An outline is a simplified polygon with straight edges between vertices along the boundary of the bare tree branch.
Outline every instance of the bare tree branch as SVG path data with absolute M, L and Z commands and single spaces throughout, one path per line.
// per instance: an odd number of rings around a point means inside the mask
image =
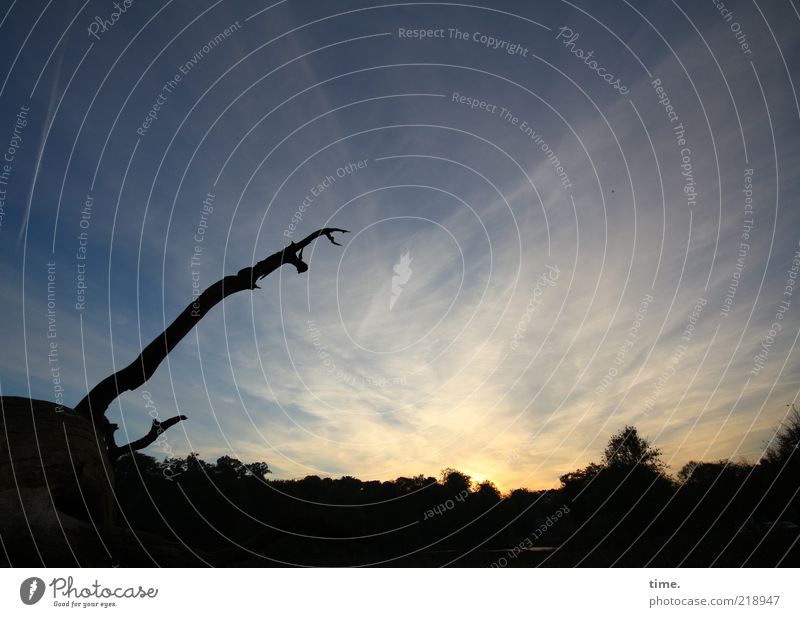
M 121 446 L 111 445 L 108 449 L 108 456 L 112 462 L 124 454 L 131 453 L 135 451 L 143 449 L 155 442 L 161 434 L 174 425 L 181 421 L 188 419 L 186 415 L 178 415 L 170 418 L 161 423 L 155 418 L 148 433 L 142 437 L 128 444 Z M 112 432 L 116 429 L 116 425 L 110 425 Z
M 211 285 L 190 304 L 184 310 L 166 329 L 148 344 L 142 352 L 131 364 L 102 380 L 76 405 L 75 411 L 89 418 L 96 424 L 103 426 L 108 447 L 113 449 L 113 433 L 116 427 L 107 421 L 103 422 L 108 406 L 122 393 L 140 387 L 151 377 L 159 365 L 174 348 L 216 304 L 236 292 L 260 288 L 256 283 L 284 264 L 290 264 L 296 267 L 298 274 L 308 270 L 308 265 L 302 258 L 302 250 L 322 235 L 326 237 L 332 244 L 339 245 L 334 238 L 334 233 L 347 233 L 347 229 L 323 228 L 312 233 L 298 243 L 292 243 L 251 267 L 244 268 L 235 275 L 227 276 Z

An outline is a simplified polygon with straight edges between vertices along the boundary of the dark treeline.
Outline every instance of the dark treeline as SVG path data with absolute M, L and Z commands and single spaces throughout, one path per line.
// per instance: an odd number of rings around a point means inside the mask
M 563 475 L 558 489 L 535 491 L 516 489 L 503 496 L 491 482 L 473 483 L 470 477 L 454 469 L 444 469 L 438 478 L 418 476 L 387 481 L 363 481 L 349 476 L 335 479 L 312 476 L 297 480 L 271 480 L 267 463 L 243 463 L 226 455 L 209 464 L 196 454 L 162 461 L 140 453 L 124 456 L 117 463 L 117 496 L 129 526 L 184 543 L 208 554 L 238 546 L 236 565 L 302 564 L 307 565 L 401 565 L 588 566 L 748 566 L 799 565 L 800 414 L 793 410 L 757 463 L 722 461 L 689 463 L 672 476 L 662 461 L 661 453 L 629 425 L 612 436 L 599 462 Z

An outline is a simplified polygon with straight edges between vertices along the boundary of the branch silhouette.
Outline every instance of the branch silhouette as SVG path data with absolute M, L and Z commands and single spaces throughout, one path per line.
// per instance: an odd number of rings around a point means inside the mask
M 132 453 L 138 450 L 143 449 L 155 442 L 162 433 L 172 426 L 183 420 L 189 419 L 184 415 L 180 415 L 169 418 L 163 422 L 154 419 L 150 430 L 147 434 L 140 438 L 123 446 L 111 446 L 108 450 L 108 456 L 112 462 L 124 454 Z M 108 424 L 112 431 L 112 433 L 118 428 L 116 424 Z
M 147 435 L 125 446 L 116 446 L 113 435 L 118 426 L 108 422 L 104 415 L 111 403 L 123 393 L 140 387 L 151 377 L 159 365 L 174 348 L 214 306 L 230 295 L 245 290 L 259 289 L 257 282 L 285 264 L 292 264 L 299 274 L 308 271 L 308 264 L 303 261 L 303 250 L 319 237 L 325 236 L 332 244 L 342 246 L 335 240 L 334 233 L 348 233 L 347 230 L 336 228 L 322 228 L 310 234 L 298 243 L 293 242 L 281 250 L 250 267 L 244 268 L 235 275 L 226 276 L 206 289 L 160 334 L 150 342 L 132 363 L 102 380 L 76 405 L 74 411 L 86 417 L 102 429 L 110 455 L 114 454 L 114 459 L 123 453 L 143 448 L 152 443 L 160 433 L 182 420 L 186 416 L 177 416 L 157 425 L 156 420 Z

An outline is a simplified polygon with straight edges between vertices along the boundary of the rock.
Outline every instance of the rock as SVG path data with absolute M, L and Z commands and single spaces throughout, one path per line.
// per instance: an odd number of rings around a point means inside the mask
M 47 401 L 15 397 L 0 397 L 0 539 L 3 549 L 0 553 L 0 565 L 19 567 L 103 567 L 118 566 L 131 567 L 220 565 L 208 555 L 182 544 L 124 526 L 115 506 L 114 476 L 101 435 L 97 434 L 92 423 L 74 412 Z
M 102 438 L 91 422 L 69 410 L 59 411 L 55 403 L 18 397 L 0 397 L 0 492 L 17 490 L 21 508 L 26 508 L 26 490 L 31 489 L 45 489 L 50 497 L 53 507 L 78 519 L 88 521 L 98 525 L 115 523 L 113 475 Z
M 97 435 L 91 422 L 52 402 L 18 397 L 0 397 L 0 531 L 6 556 L 11 565 L 47 566 L 106 565 L 109 559 L 94 529 L 97 525 L 112 525 L 116 519 L 113 490 L 113 476 L 101 437 Z

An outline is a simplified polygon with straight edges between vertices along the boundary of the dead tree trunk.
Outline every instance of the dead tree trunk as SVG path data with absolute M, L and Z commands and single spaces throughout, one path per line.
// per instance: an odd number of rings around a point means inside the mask
M 149 343 L 138 357 L 129 365 L 102 380 L 79 402 L 74 411 L 91 420 L 104 437 L 109 457 L 112 461 L 125 453 L 141 449 L 153 443 L 163 431 L 186 418 L 186 416 L 176 416 L 162 422 L 154 421 L 150 431 L 143 437 L 123 446 L 116 446 L 114 434 L 118 427 L 107 420 L 105 414 L 110 404 L 123 392 L 139 388 L 151 377 L 159 365 L 174 348 L 212 308 L 228 296 L 240 291 L 258 289 L 257 282 L 284 264 L 290 264 L 296 267 L 298 274 L 308 270 L 308 265 L 303 260 L 303 249 L 323 235 L 337 246 L 333 233 L 347 233 L 347 229 L 323 228 L 312 233 L 298 243 L 292 243 L 251 267 L 244 268 L 235 275 L 227 276 L 211 285 L 190 304 L 184 310 L 165 330 Z

